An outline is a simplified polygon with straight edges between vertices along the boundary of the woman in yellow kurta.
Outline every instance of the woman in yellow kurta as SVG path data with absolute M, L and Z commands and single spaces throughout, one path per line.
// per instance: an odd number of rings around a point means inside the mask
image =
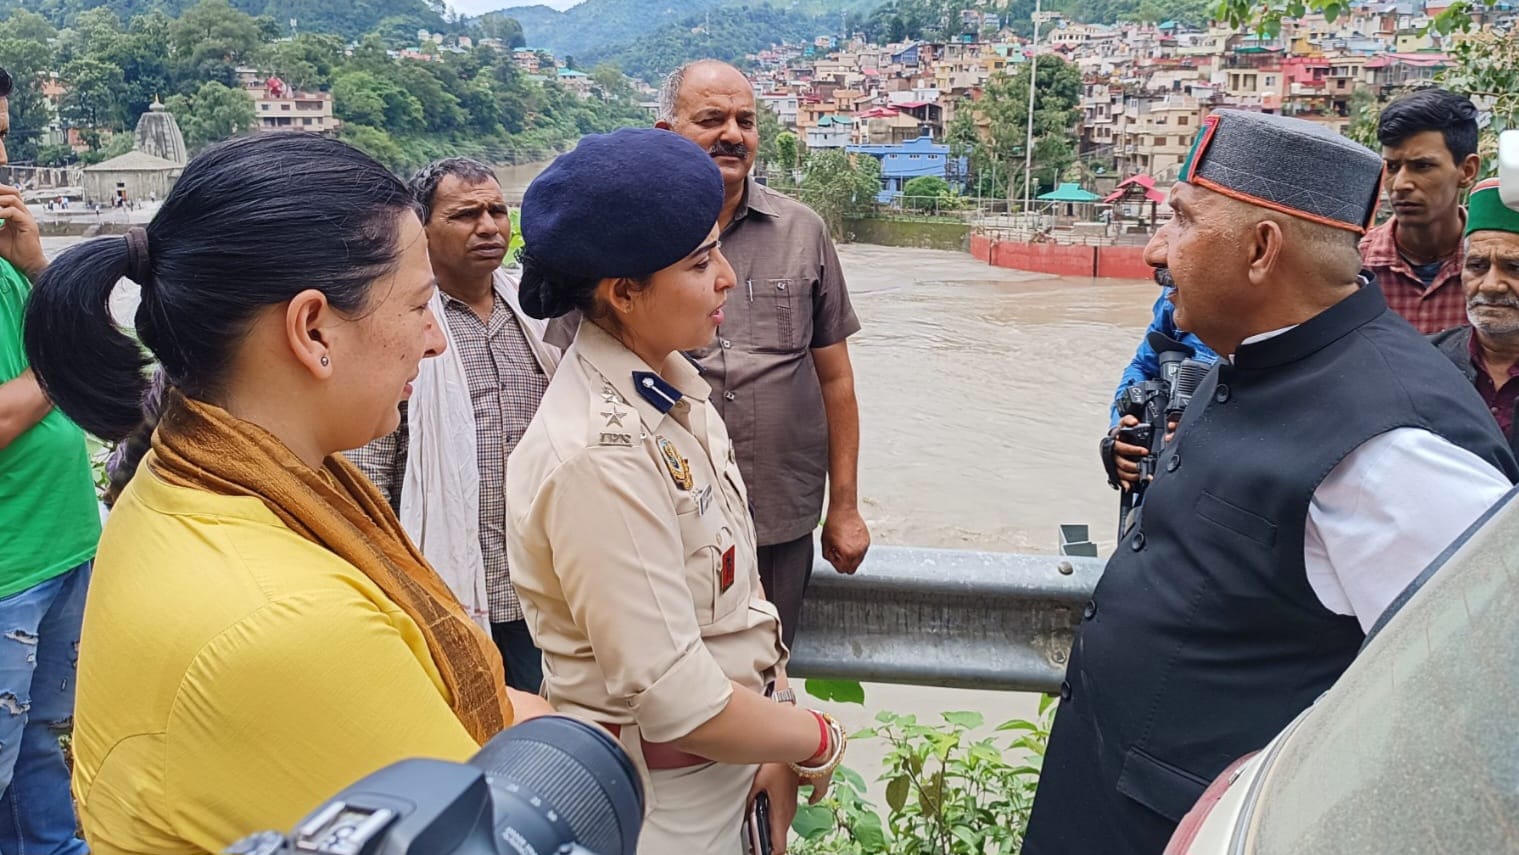
M 95 855 L 217 852 L 252 830 L 287 829 L 333 792 L 383 765 L 411 755 L 464 759 L 538 700 L 532 697 L 515 714 L 493 643 L 472 623 L 407 538 L 383 498 L 340 454 L 393 430 L 421 359 L 440 352 L 444 340 L 427 306 L 434 285 L 422 230 L 405 187 L 379 164 L 345 144 L 312 136 L 276 135 L 224 144 L 192 160 L 149 226 L 75 247 L 58 258 L 37 284 L 27 316 L 26 343 L 33 366 L 56 405 L 92 433 L 114 440 L 134 429 L 144 384 L 142 351 L 112 323 L 107 307 L 114 284 L 124 275 L 143 287 L 135 329 L 173 384 L 150 450 L 107 521 L 83 620 L 74 737 L 74 790 L 85 835 Z
M 726 432 L 698 370 L 679 352 L 711 342 L 735 276 L 718 247 L 716 221 L 724 197 L 719 170 L 705 151 L 674 133 L 646 128 L 587 138 L 533 181 L 524 200 L 523 304 L 528 313 L 547 318 L 579 309 L 584 320 L 518 449 L 508 476 L 511 565 L 530 629 L 544 654 L 545 693 L 556 709 L 606 723 L 649 775 L 649 812 L 640 839 L 640 855 L 737 855 L 746 807 L 760 790 L 770 799 L 773 851 L 783 852 L 801 777 L 823 792 L 843 750 L 843 732 L 822 714 L 797 709 L 786 680 L 777 613 L 760 587 L 748 498 Z

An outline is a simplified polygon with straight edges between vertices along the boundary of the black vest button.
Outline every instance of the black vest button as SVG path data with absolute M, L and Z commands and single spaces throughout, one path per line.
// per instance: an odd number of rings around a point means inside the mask
M 1216 388 L 1215 397 L 1216 402 L 1220 404 L 1227 403 L 1230 398 L 1230 391 L 1228 386 L 1224 384 L 1220 384 Z
M 1145 545 L 1145 540 L 1143 532 L 1136 532 L 1131 541 L 1131 547 L 1133 551 L 1137 552 L 1142 550 Z
M 1179 454 L 1174 454 L 1167 460 L 1166 469 L 1169 472 L 1175 472 L 1179 467 L 1180 463 Z
M 1071 687 L 1068 681 L 1062 681 L 1059 694 L 1062 701 L 1068 701 L 1071 699 L 1072 693 Z
M 1094 600 L 1089 600 L 1086 604 L 1083 611 L 1084 619 L 1089 620 L 1093 618 L 1097 611 L 1097 606 Z

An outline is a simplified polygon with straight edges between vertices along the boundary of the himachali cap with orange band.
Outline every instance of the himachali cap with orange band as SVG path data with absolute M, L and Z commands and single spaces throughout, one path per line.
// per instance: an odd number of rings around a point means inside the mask
M 1383 160 L 1366 148 L 1318 124 L 1293 118 L 1231 110 L 1216 110 L 1205 119 L 1177 179 L 1248 203 L 1362 235 L 1372 226 L 1379 202 Z

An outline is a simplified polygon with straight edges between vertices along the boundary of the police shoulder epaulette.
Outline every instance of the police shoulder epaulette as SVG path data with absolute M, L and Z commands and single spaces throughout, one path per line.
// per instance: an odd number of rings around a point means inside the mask
M 618 394 L 608 384 L 599 395 L 593 397 L 588 414 L 589 444 L 599 446 L 632 447 L 635 442 L 635 433 L 640 430 L 639 416 L 636 411 L 625 403 Z

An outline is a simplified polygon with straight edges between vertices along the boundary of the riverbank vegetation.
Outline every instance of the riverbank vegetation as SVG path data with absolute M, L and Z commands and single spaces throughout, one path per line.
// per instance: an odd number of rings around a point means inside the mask
M 159 97 L 174 112 L 192 150 L 251 129 L 257 121 L 238 68 L 255 68 L 260 80 L 271 74 L 298 90 L 331 92 L 341 135 L 395 169 L 405 170 L 442 155 L 466 154 L 495 162 L 523 162 L 550 156 L 585 135 L 648 122 L 633 90 L 616 68 L 595 69 L 592 92 L 584 98 L 561 85 L 549 69 L 547 79 L 522 72 L 507 53 L 483 46 L 459 52 L 437 50 L 426 59 L 399 58 L 392 53 L 405 37 L 415 44 L 416 28 L 403 35 L 400 17 L 380 18 L 367 33 L 351 42 L 343 34 L 307 31 L 305 22 L 292 36 L 290 23 L 264 15 L 255 17 L 223 0 L 202 0 L 173 18 L 161 8 L 123 18 L 107 6 L 68 12 L 52 20 L 31 10 L 15 8 L 0 25 L 0 66 L 10 71 L 17 85 L 10 102 L 12 130 L 8 140 L 12 162 L 62 166 L 77 157 L 70 147 L 50 143 L 47 131 L 52 111 L 45 97 L 61 88 L 57 109 L 63 126 L 79 128 L 90 150 L 79 158 L 92 163 L 130 148 L 130 134 L 138 117 Z M 520 29 L 490 16 L 452 28 L 482 37 L 490 30 L 520 43 Z

